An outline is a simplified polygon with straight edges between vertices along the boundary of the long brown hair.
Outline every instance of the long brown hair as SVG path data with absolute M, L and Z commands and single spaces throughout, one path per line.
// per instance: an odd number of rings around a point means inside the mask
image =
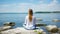
M 33 11 L 32 9 L 29 9 L 29 21 L 31 22 L 32 21 Z

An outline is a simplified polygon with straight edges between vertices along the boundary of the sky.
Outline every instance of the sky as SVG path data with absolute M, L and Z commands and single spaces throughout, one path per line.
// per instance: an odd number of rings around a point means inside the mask
M 28 9 L 32 9 L 34 12 L 39 11 L 60 11 L 60 0 L 0 0 L 0 13 L 10 13 L 8 12 L 15 13 L 13 12 L 17 13 L 24 12 L 28 12 Z

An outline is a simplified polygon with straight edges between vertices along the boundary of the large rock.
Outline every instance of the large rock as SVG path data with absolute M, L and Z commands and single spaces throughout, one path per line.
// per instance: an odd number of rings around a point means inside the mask
M 2 31 L 7 30 L 11 28 L 11 26 L 2 26 L 1 28 L 0 26 L 0 31 Z
M 56 22 L 60 22 L 60 20 L 58 19 L 54 19 L 51 21 Z
M 59 34 L 60 34 L 60 28 L 58 28 L 59 32 L 58 30 Z
M 54 33 L 58 32 L 58 29 L 56 25 L 50 25 L 46 26 L 46 29 L 50 32 Z
M 5 31 L 1 32 L 1 34 L 6 34 L 4 33 L 9 34 L 38 34 L 38 32 L 36 32 L 33 30 L 27 30 L 23 28 L 19 27 L 18 28 L 12 29 Z M 44 29 L 40 29 L 36 30 L 44 34 L 45 32 L 45 34 L 47 33 L 42 30 Z
M 5 21 L 4 26 L 15 26 L 15 22 L 6 22 Z

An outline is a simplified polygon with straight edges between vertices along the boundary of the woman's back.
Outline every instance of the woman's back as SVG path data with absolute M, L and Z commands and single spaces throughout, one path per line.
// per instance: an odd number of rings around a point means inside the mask
M 31 9 L 29 9 L 28 16 L 27 15 L 25 19 L 25 23 L 24 27 L 27 29 L 35 29 L 36 27 L 35 28 L 36 19 L 33 15 L 33 10 Z
M 30 23 L 29 18 L 29 16 L 26 16 L 25 20 L 25 24 L 24 22 L 25 26 L 23 26 L 27 29 L 35 29 L 36 28 L 35 23 L 36 25 L 36 19 L 33 15 L 32 17 L 32 21 Z

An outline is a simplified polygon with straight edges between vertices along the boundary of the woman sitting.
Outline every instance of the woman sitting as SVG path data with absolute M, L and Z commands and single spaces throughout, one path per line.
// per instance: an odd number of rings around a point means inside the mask
M 36 19 L 33 15 L 33 10 L 31 9 L 30 8 L 28 14 L 25 19 L 25 23 L 23 25 L 25 29 L 32 30 L 36 29 Z

